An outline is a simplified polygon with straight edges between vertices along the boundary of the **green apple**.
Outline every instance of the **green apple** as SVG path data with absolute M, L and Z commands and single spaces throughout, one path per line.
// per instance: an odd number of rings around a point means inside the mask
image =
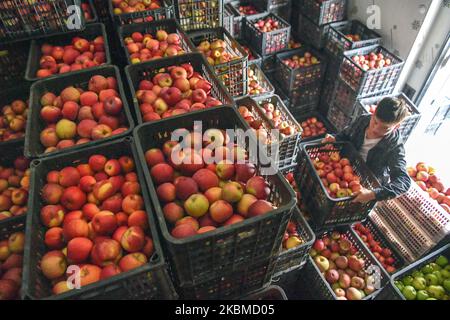
M 314 258 L 315 257 L 319 254 L 318 253 L 315 249 L 311 249 L 310 252 L 310 256 Z
M 430 301 L 432 300 L 435 301 L 438 299 L 433 298 L 429 298 L 425 300 Z
M 444 295 L 442 299 L 443 300 L 447 301 L 450 300 L 450 296 L 448 295 Z
M 394 281 L 395 286 L 401 291 L 403 290 L 404 286 L 404 284 L 400 281 Z
M 424 277 L 424 274 L 423 273 L 419 271 L 414 271 L 416 272 L 413 272 L 411 276 L 414 278 L 420 277 Z
M 450 272 L 450 265 L 447 265 L 444 269 Z
M 414 278 L 414 279 L 411 285 L 417 290 L 425 290 L 427 286 L 427 281 L 422 277 L 417 277 L 419 278 Z
M 436 285 L 440 284 L 439 283 L 439 280 L 437 276 L 434 274 L 429 274 L 425 275 L 425 278 L 427 286 Z
M 441 276 L 445 279 L 446 279 L 450 278 L 450 271 L 444 269 L 439 272 L 441 272 Z
M 444 279 L 442 275 L 442 271 L 435 271 L 431 274 L 436 276 L 438 280 L 438 284 L 441 285 Z
M 417 300 L 427 300 L 429 297 L 429 295 L 427 291 L 425 290 L 421 290 L 417 292 Z
M 437 258 L 436 263 L 437 264 L 441 267 L 443 268 L 447 266 L 449 263 L 448 259 L 444 256 L 443 257 L 442 255 Z
M 405 286 L 402 291 L 402 293 L 407 300 L 415 300 L 416 298 L 417 293 L 413 286 Z
M 440 271 L 442 269 L 438 264 L 434 263 L 430 263 L 430 265 L 434 272 L 435 271 Z
M 340 282 L 337 282 L 335 283 L 331 286 L 333 290 L 334 291 L 339 288 L 341 288 L 341 287 L 339 283 Z
M 411 285 L 414 280 L 415 279 L 411 276 L 405 276 L 407 277 L 403 278 L 402 282 L 404 286 L 408 286 Z
M 434 271 L 431 265 L 432 264 L 427 264 L 429 265 L 425 265 L 421 270 L 422 273 L 424 274 L 428 274 L 433 272 Z
M 447 279 L 443 281 L 443 287 L 444 287 L 446 291 L 450 293 L 450 279 Z
M 445 294 L 445 289 L 441 286 L 433 286 L 433 285 L 428 287 L 428 292 L 430 296 L 431 297 L 437 299 L 442 299 Z

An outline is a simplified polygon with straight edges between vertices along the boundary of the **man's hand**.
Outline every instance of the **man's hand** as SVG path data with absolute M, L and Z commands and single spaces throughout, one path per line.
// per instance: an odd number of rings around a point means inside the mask
M 361 191 L 356 194 L 356 196 L 352 202 L 355 203 L 360 203 L 365 204 L 376 199 L 376 196 L 374 192 L 370 190 L 366 189 L 363 188 Z
M 335 137 L 329 134 L 328 133 L 322 141 L 322 143 L 332 143 L 336 141 Z

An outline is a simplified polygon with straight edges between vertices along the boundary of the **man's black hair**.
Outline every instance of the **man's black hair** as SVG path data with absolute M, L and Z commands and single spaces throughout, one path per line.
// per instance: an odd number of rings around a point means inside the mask
M 396 124 L 401 122 L 409 115 L 409 111 L 404 101 L 397 98 L 383 98 L 379 103 L 376 109 L 375 116 L 380 120 L 385 123 L 392 124 Z

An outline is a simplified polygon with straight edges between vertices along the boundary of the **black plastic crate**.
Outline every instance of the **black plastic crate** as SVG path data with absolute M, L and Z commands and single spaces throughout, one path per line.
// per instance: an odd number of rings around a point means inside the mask
M 315 105 L 312 104 L 313 108 L 307 106 L 296 109 L 292 111 L 295 117 L 300 124 L 309 119 L 314 117 L 318 121 L 322 123 L 326 129 L 328 134 L 332 134 L 336 133 L 336 129 L 317 109 Z M 322 135 L 307 137 L 305 135 L 305 131 L 303 131 L 302 139 L 301 142 L 303 143 L 324 138 L 326 135 Z
M 290 0 L 286 1 L 278 1 L 279 4 L 277 4 L 269 5 L 268 11 L 277 15 L 286 21 L 290 21 L 291 19 L 291 13 L 292 5 Z
M 349 117 L 353 117 L 355 111 L 358 98 L 355 91 L 350 87 L 346 83 L 340 79 L 338 79 L 335 86 L 332 98 L 332 104 L 337 108 L 342 111 L 345 115 Z
M 249 78 L 248 84 L 249 88 L 248 91 L 248 95 L 253 98 L 256 97 L 261 96 L 265 96 L 274 94 L 275 90 L 274 86 L 271 83 L 264 73 L 257 64 L 250 64 L 248 68 Z M 250 86 L 252 81 L 252 73 L 255 75 L 259 84 L 263 89 L 265 91 L 257 93 L 253 94 L 250 91 Z
M 136 93 L 139 87 L 140 80 L 151 80 L 153 76 L 160 72 L 162 68 L 166 68 L 173 65 L 180 65 L 185 63 L 189 63 L 193 66 L 194 71 L 198 72 L 208 81 L 212 84 L 211 92 L 213 97 L 219 100 L 225 105 L 233 106 L 234 102 L 224 85 L 218 80 L 213 69 L 207 62 L 201 53 L 189 53 L 184 55 L 151 61 L 135 65 L 130 65 L 125 68 L 125 72 L 133 100 L 135 112 L 137 119 L 137 123 L 143 123 L 142 115 L 141 115 L 138 101 L 136 97 Z
M 393 98 L 397 98 L 403 101 L 409 110 L 409 114 L 403 121 L 400 125 L 398 129 L 401 133 L 404 142 L 406 142 L 410 136 L 412 132 L 416 127 L 421 119 L 421 115 L 419 111 L 413 102 L 403 93 L 399 94 L 384 96 L 380 96 L 358 100 L 357 103 L 355 113 L 355 119 L 364 114 L 370 114 L 370 109 L 368 108 L 372 105 L 376 105 L 383 99 L 387 97 Z
M 214 28 L 223 26 L 223 13 L 224 7 L 223 0 L 211 0 L 207 1 L 201 0 L 174 0 L 175 15 L 177 19 L 184 31 L 188 31 Z
M 99 20 L 93 0 L 81 0 L 82 5 L 85 4 L 89 5 L 88 6 L 87 9 L 90 14 L 91 14 L 91 18 L 89 19 L 86 18 L 86 16 L 85 17 L 86 23 L 94 23 L 99 21 Z M 86 15 L 86 11 L 85 14 Z
M 329 24 L 330 23 L 345 20 L 346 16 L 347 2 L 346 0 L 300 0 L 299 5 L 300 9 L 315 23 L 319 25 Z
M 30 47 L 28 56 L 27 67 L 25 75 L 25 80 L 31 81 L 42 80 L 36 76 L 37 72 L 40 68 L 40 60 L 42 56 L 41 50 L 41 46 L 46 43 L 54 45 L 62 46 L 71 44 L 71 39 L 75 37 L 82 37 L 88 40 L 92 40 L 99 36 L 103 36 L 105 53 L 105 64 L 111 64 L 111 58 L 110 51 L 105 26 L 100 23 L 94 23 L 86 26 L 85 30 L 80 32 L 66 33 L 68 34 L 54 36 L 47 38 L 32 41 Z M 71 74 L 77 74 L 87 69 L 85 69 L 78 71 L 72 71 L 64 74 L 64 75 Z M 52 74 L 54 75 L 44 78 L 45 79 L 58 77 L 62 74 Z M 90 68 L 86 70 L 93 69 L 94 68 Z
M 347 238 L 358 251 L 357 256 L 365 261 L 364 270 L 373 277 L 379 279 L 380 288 L 375 291 L 371 294 L 364 297 L 363 300 L 373 300 L 389 282 L 389 276 L 383 269 L 379 269 L 379 272 L 375 271 L 370 272 L 371 267 L 376 269 L 378 265 L 376 260 L 363 244 L 352 232 L 349 226 L 344 227 L 339 227 L 316 235 L 316 238 L 319 239 L 327 235 L 331 237 L 332 231 L 338 231 Z M 333 291 L 331 286 L 325 279 L 311 257 L 309 257 L 305 267 L 301 272 L 305 275 L 299 278 L 301 283 L 309 293 L 309 298 L 315 300 L 337 300 L 337 297 Z
M 108 23 L 111 21 L 111 17 L 109 13 L 109 8 L 106 4 L 105 6 L 105 0 L 93 0 L 96 11 L 98 17 L 100 22 L 107 23 Z
M 316 82 L 322 81 L 326 68 L 326 58 L 322 55 L 314 50 L 310 50 L 306 48 L 301 48 L 299 49 L 293 50 L 283 53 L 277 54 L 276 58 L 277 60 L 277 72 L 276 72 L 278 81 L 285 88 L 290 91 L 296 89 L 300 89 L 299 86 L 307 85 Z M 303 57 L 307 52 L 318 59 L 318 63 L 306 67 L 292 68 L 284 63 L 284 60 L 296 56 Z
M 223 83 L 233 98 L 247 94 L 248 76 L 248 55 L 244 49 L 240 45 L 230 34 L 225 28 L 219 26 L 219 28 L 190 32 L 188 37 L 196 48 L 202 41 L 208 41 L 211 43 L 216 40 L 223 40 L 226 46 L 224 50 L 232 56 L 231 61 L 214 65 L 212 67 L 220 81 Z
M 340 64 L 341 60 L 329 59 L 327 66 L 327 69 L 324 75 L 322 87 L 322 93 L 321 102 L 329 105 L 333 102 L 334 90 L 339 79 Z
M 272 13 L 264 13 L 262 14 L 248 17 L 245 22 L 245 35 L 246 39 L 250 44 L 260 55 L 264 56 L 271 55 L 284 50 L 287 49 L 290 37 L 291 27 L 285 20 Z M 265 19 L 267 18 L 271 18 L 279 22 L 280 28 L 276 30 L 268 32 L 262 32 L 254 26 L 255 22 L 261 19 Z
M 11 44 L 0 44 L 0 80 L 2 84 L 2 89 L 12 88 L 17 86 L 17 83 L 26 81 L 24 79 L 26 69 L 26 65 L 25 61 L 27 61 L 30 43 L 29 41 L 20 42 Z
M 450 244 L 448 244 L 443 247 L 426 256 L 397 273 L 392 276 L 390 282 L 377 297 L 376 301 L 377 300 L 407 300 L 395 284 L 396 281 L 400 281 L 405 277 L 412 274 L 415 271 L 420 269 L 424 266 L 430 263 L 435 261 L 438 257 L 442 255 L 450 260 Z
M 304 203 L 308 212 L 312 213 L 313 224 L 316 230 L 332 227 L 336 225 L 349 224 L 355 222 L 364 220 L 368 215 L 375 205 L 375 200 L 366 204 L 352 203 L 353 197 L 348 197 L 337 199 L 331 198 L 320 179 L 314 166 L 313 161 L 319 154 L 330 154 L 335 152 L 339 152 L 342 158 L 349 159 L 355 174 L 360 178 L 360 182 L 363 187 L 373 190 L 381 185 L 368 168 L 365 163 L 351 143 L 347 142 L 337 142 L 330 144 L 323 144 L 316 142 L 302 144 L 301 152 L 299 156 L 299 165 L 295 174 L 295 178 Z
M 269 286 L 271 280 L 275 265 L 274 259 L 270 259 L 258 262 L 255 262 L 245 266 L 241 269 L 221 275 L 213 279 L 191 286 L 182 286 L 177 288 L 181 299 L 190 300 L 225 300 L 238 299 L 245 295 Z
M 380 247 L 390 249 L 392 252 L 392 256 L 395 260 L 394 268 L 397 270 L 393 272 L 389 272 L 383 267 L 381 262 L 376 257 L 369 247 L 357 233 L 356 227 L 357 223 L 352 225 L 352 230 L 355 234 L 355 235 L 360 241 L 366 247 L 367 251 L 371 252 L 375 259 L 376 259 L 379 266 L 381 268 L 388 274 L 393 274 L 398 272 L 405 267 L 406 267 L 407 263 L 400 253 L 397 250 L 395 246 L 390 243 L 384 235 L 382 231 L 372 222 L 369 215 L 369 218 L 362 222 L 361 221 L 362 226 L 366 228 L 370 231 L 373 236 L 373 240 L 380 242 Z
M 297 231 L 300 238 L 303 242 L 302 244 L 294 248 L 288 249 L 290 250 L 281 249 L 277 259 L 275 268 L 274 277 L 278 277 L 286 273 L 293 271 L 302 267 L 306 261 L 310 250 L 315 240 L 315 236 L 314 233 L 303 216 L 297 206 L 294 210 L 291 220 L 297 224 Z
M 395 86 L 402 70 L 404 63 L 401 59 L 383 47 L 376 45 L 344 52 L 344 59 L 341 65 L 340 74 L 340 78 L 344 80 L 356 93 L 360 97 L 372 96 L 382 94 L 390 94 Z M 391 65 L 378 69 L 365 71 L 352 60 L 355 55 L 367 55 L 371 53 L 383 54 L 385 59 L 391 59 Z
M 160 0 L 161 4 L 160 8 L 152 10 L 138 11 L 131 13 L 126 13 L 116 14 L 111 0 L 107 0 L 108 4 L 109 13 L 113 22 L 118 25 L 130 24 L 139 23 L 147 23 L 160 20 L 169 19 L 174 17 L 174 10 L 173 6 L 172 1 L 168 0 Z
M 88 147 L 97 145 L 103 142 L 112 140 L 130 134 L 134 126 L 134 122 L 130 111 L 118 68 L 114 66 L 103 66 L 78 72 L 75 74 L 62 75 L 55 78 L 50 78 L 35 82 L 31 87 L 30 98 L 30 110 L 27 123 L 25 143 L 25 155 L 30 158 L 53 156 L 59 154 L 67 152 L 67 150 L 79 150 Z M 81 87 L 86 90 L 90 78 L 96 75 L 102 75 L 106 77 L 112 76 L 116 78 L 118 92 L 123 104 L 123 113 L 125 117 L 127 130 L 122 133 L 108 137 L 104 139 L 73 146 L 67 149 L 57 150 L 50 153 L 45 153 L 45 148 L 40 142 L 40 132 L 45 129 L 45 123 L 40 117 L 40 99 L 45 93 L 50 92 L 60 93 L 64 89 L 69 86 Z
M 242 298 L 241 300 L 252 300 L 256 301 L 257 300 L 268 300 L 272 301 L 277 300 L 288 300 L 286 294 L 282 288 L 278 286 L 272 285 L 271 286 L 263 290 L 259 291 L 255 293 Z
M 288 222 L 295 204 L 294 195 L 291 189 L 281 174 L 267 175 L 262 172 L 263 166 L 269 161 L 265 156 L 256 158 L 250 151 L 250 161 L 256 165 L 258 170 L 269 184 L 272 191 L 268 199 L 279 208 L 262 216 L 249 219 L 234 225 L 184 239 L 176 239 L 170 235 L 155 188 L 147 166 L 144 170 L 152 198 L 161 231 L 166 247 L 171 271 L 177 286 L 182 287 L 191 287 L 212 280 L 215 285 L 219 277 L 242 269 L 257 261 L 272 259 L 278 251 Z M 192 129 L 195 121 L 202 121 L 202 131 L 210 128 L 247 130 L 249 127 L 234 108 L 219 107 L 195 112 L 178 117 L 170 118 L 163 122 L 143 124 L 136 128 L 134 135 L 142 164 L 146 166 L 144 154 L 150 148 L 161 147 L 163 143 L 171 138 L 171 132 L 178 128 Z M 241 145 L 245 144 L 247 150 L 250 143 L 256 143 L 252 137 L 246 141 L 238 141 Z M 251 286 L 250 282 L 244 285 Z
M 262 104 L 266 103 L 270 103 L 274 105 L 274 110 L 279 110 L 281 119 L 281 121 L 285 121 L 291 126 L 298 130 L 297 132 L 289 136 L 284 137 L 280 137 L 280 141 L 278 141 L 278 148 L 279 146 L 278 154 L 279 158 L 277 160 L 278 168 L 285 168 L 290 166 L 295 163 L 299 149 L 299 144 L 301 137 L 302 133 L 302 129 L 296 120 L 284 104 L 280 97 L 276 95 L 270 96 L 265 96 L 254 98 L 261 111 L 263 112 Z M 274 127 L 274 121 L 267 119 L 274 129 L 278 129 Z
M 81 0 L 41 0 L 39 1 L 1 1 L 0 6 L 1 15 L 0 18 L 0 42 L 7 42 L 31 39 L 69 32 L 75 30 L 83 30 L 85 26 L 85 21 L 84 16 L 81 11 Z M 75 5 L 79 11 L 73 9 Z
M 340 132 L 343 130 L 352 123 L 355 119 L 351 116 L 348 115 L 334 104 L 334 102 L 330 105 L 325 104 L 321 106 L 325 109 L 326 107 L 328 108 L 327 113 L 327 118 L 330 123 L 332 123 L 335 128 Z
M 2 90 L 0 93 L 0 118 L 5 121 L 4 115 L 2 110 L 4 106 L 9 105 L 16 100 L 21 100 L 25 102 L 29 106 L 28 100 L 30 93 L 30 83 L 23 81 L 23 83 L 17 85 L 13 88 Z M 4 141 L 3 133 L 0 133 L 0 149 L 9 144 L 13 144 L 19 140 L 24 141 L 25 135 L 25 131 L 18 137 L 13 139 L 9 139 Z M 29 116 L 29 109 L 28 114 Z
M 298 34 L 301 40 L 319 50 L 325 47 L 328 37 L 328 33 L 330 28 L 333 24 L 318 25 L 305 16 L 303 13 L 295 9 L 292 15 L 293 25 L 293 31 Z
M 118 31 L 121 46 L 123 50 L 123 54 L 126 58 L 126 64 L 132 64 L 130 54 L 124 41 L 126 37 L 130 37 L 134 32 L 139 32 L 143 34 L 150 34 L 154 37 L 159 30 L 163 30 L 170 34 L 174 33 L 178 34 L 181 40 L 181 48 L 186 52 L 190 52 L 195 51 L 191 44 L 186 34 L 182 31 L 181 27 L 176 20 L 172 19 L 164 20 L 157 21 L 150 23 L 143 23 L 127 24 L 120 27 Z
M 29 203 L 35 210 L 27 216 L 27 223 L 26 246 L 24 254 L 23 293 L 29 299 L 162 299 L 174 299 L 176 296 L 166 270 L 160 242 L 159 240 L 151 205 L 142 170 L 139 164 L 138 157 L 132 137 L 126 137 L 120 139 L 95 146 L 79 151 L 71 151 L 65 154 L 33 161 L 32 166 L 32 172 L 30 188 L 32 188 Z M 43 239 L 47 228 L 40 223 L 40 208 L 44 205 L 40 196 L 40 191 L 46 182 L 45 178 L 48 172 L 54 170 L 60 170 L 65 167 L 87 162 L 91 155 L 100 154 L 113 158 L 118 158 L 125 155 L 133 158 L 136 163 L 135 170 L 140 183 L 151 234 L 154 244 L 154 253 L 148 264 L 102 281 L 85 286 L 78 290 L 72 290 L 57 296 L 53 296 L 51 283 L 42 274 L 39 267 L 40 261 L 47 249 Z
M 257 66 L 262 67 L 262 59 L 260 55 L 244 40 L 242 39 L 238 39 L 237 41 L 246 52 L 247 52 L 248 56 L 248 63 L 249 65 L 254 64 L 259 65 Z
M 237 38 L 244 38 L 245 34 L 245 24 L 246 19 L 251 18 L 256 15 L 260 15 L 266 11 L 266 6 L 264 1 L 244 0 L 245 1 L 240 0 L 236 1 L 233 1 L 226 5 L 230 10 L 233 16 L 233 36 Z M 246 6 L 250 5 L 254 6 L 257 12 L 253 15 L 247 15 L 241 14 L 239 10 L 239 6 Z
M 235 18 L 229 5 L 230 4 L 224 4 L 223 15 L 223 27 L 234 37 L 236 37 L 234 22 L 234 18 Z
M 342 54 L 347 51 L 363 47 L 381 44 L 382 38 L 380 34 L 369 28 L 358 20 L 353 20 L 334 24 L 329 28 L 328 39 L 325 48 L 327 53 L 337 58 L 342 58 Z M 356 35 L 360 36 L 359 40 L 353 40 L 347 36 Z

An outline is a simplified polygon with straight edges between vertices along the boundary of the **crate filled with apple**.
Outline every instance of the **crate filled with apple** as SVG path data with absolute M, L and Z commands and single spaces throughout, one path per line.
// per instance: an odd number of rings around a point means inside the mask
M 17 83 L 23 83 L 23 81 L 26 69 L 26 63 L 23 61 L 27 61 L 28 57 L 30 42 L 28 41 L 22 41 L 20 42 L 16 42 L 9 44 L 0 44 L 0 80 L 2 84 L 2 91 L 13 88 L 17 88 Z
M 290 30 L 291 28 L 289 24 L 281 18 L 271 13 L 264 13 L 256 16 L 248 17 L 245 21 L 245 38 L 258 53 L 263 56 L 271 55 L 284 50 L 287 49 L 290 37 Z
M 21 292 L 23 264 L 23 254 L 25 246 L 25 217 L 16 217 L 16 218 L 0 223 L 0 301 L 5 300 L 17 300 L 22 299 Z
M 280 175 L 265 175 L 261 170 L 259 161 L 254 160 L 256 155 L 248 151 L 249 145 L 256 142 L 252 137 L 246 139 L 230 136 L 227 130 L 248 130 L 248 126 L 234 108 L 217 107 L 154 124 L 143 124 L 135 132 L 138 149 L 146 171 L 147 180 L 171 261 L 171 267 L 176 278 L 176 283 L 181 286 L 190 286 L 242 268 L 251 263 L 273 257 L 279 250 L 292 208 L 295 202 L 292 190 Z M 176 129 L 183 129 L 183 135 L 179 134 L 177 139 L 183 139 L 184 146 L 180 141 L 171 140 L 171 134 Z M 242 242 L 234 236 L 246 232 L 246 241 Z M 202 122 L 202 128 L 194 127 L 194 120 Z M 252 242 L 253 237 L 263 237 L 264 241 Z M 228 265 L 227 270 L 223 270 L 222 265 Z M 203 246 L 206 241 L 210 243 L 207 247 Z M 191 147 L 202 148 L 196 151 Z
M 77 74 L 69 74 L 55 78 L 45 79 L 32 84 L 30 100 L 31 111 L 29 115 L 30 120 L 27 124 L 27 132 L 25 142 L 25 154 L 29 157 L 41 157 L 53 153 L 58 153 L 74 148 L 78 149 L 98 143 L 100 140 L 104 141 L 126 135 L 133 128 L 134 124 L 125 96 L 118 68 L 114 66 L 103 66 L 95 69 L 83 71 Z
M 315 228 L 319 229 L 335 225 L 355 222 L 364 220 L 375 205 L 374 201 L 363 204 L 352 202 L 354 195 L 364 188 L 372 190 L 380 186 L 378 181 L 374 176 L 358 153 L 350 143 L 344 142 L 337 142 L 329 144 L 325 144 L 315 141 L 302 145 L 299 168 L 295 176 L 304 203 L 308 211 L 314 213 L 312 217 Z
M 104 25 L 100 23 L 88 24 L 84 31 L 49 37 L 43 39 L 35 40 L 31 42 L 25 78 L 29 81 L 35 81 L 42 78 L 53 77 L 67 73 L 77 73 L 84 69 L 93 68 L 101 65 L 110 63 L 111 59 Z
M 287 90 L 282 88 L 285 86 L 278 83 L 278 87 L 285 92 L 282 92 L 286 95 L 290 102 L 290 109 L 293 113 L 295 109 L 302 109 L 306 106 L 311 105 L 318 105 L 320 101 L 322 90 L 322 81 L 315 81 L 315 82 L 300 86 L 287 92 L 285 91 Z
M 20 85 L 15 88 L 7 89 L 3 90 L 0 94 L 0 117 L 0 146 L 12 141 L 24 138 L 29 109 L 28 98 L 29 98 L 30 86 L 26 84 L 24 85 Z
M 384 270 L 379 268 L 375 259 L 367 249 L 357 238 L 348 227 L 339 227 L 321 234 L 317 235 L 317 239 L 314 243 L 310 252 L 310 262 L 306 267 L 306 278 L 310 287 L 309 292 L 320 299 L 333 300 L 370 300 L 374 298 L 379 294 L 381 289 L 389 282 L 389 276 Z
M 223 0 L 173 0 L 176 18 L 182 27 L 184 31 L 201 30 L 201 29 L 216 28 L 223 25 L 223 18 L 224 4 Z
M 367 97 L 379 94 L 390 94 L 394 88 L 402 70 L 404 64 L 403 60 L 383 47 L 378 45 L 373 45 L 348 51 L 344 53 L 344 59 L 341 65 L 340 74 L 340 78 L 344 80 L 356 93 L 357 97 Z
M 250 64 L 248 70 L 248 95 L 251 97 L 266 96 L 274 93 L 275 89 L 274 88 L 266 76 L 257 64 Z
M 134 64 L 156 59 L 180 55 L 193 50 L 187 37 L 176 20 L 169 20 L 156 21 L 150 24 L 144 23 L 124 25 L 119 28 L 119 38 L 126 57 L 127 64 Z
M 252 49 L 246 41 L 242 39 L 237 39 L 238 42 L 247 54 L 248 58 L 248 61 L 249 65 L 252 64 L 257 64 L 260 68 L 261 66 L 261 56 L 253 49 Z
M 246 52 L 234 38 L 230 34 L 224 27 L 200 31 L 190 32 L 189 37 L 194 46 L 196 46 L 198 52 L 202 53 L 215 72 L 220 81 L 225 85 L 231 96 L 236 97 L 247 95 L 248 75 L 248 57 Z
M 259 1 L 250 1 L 246 0 L 244 1 L 238 0 L 240 1 L 233 1 L 226 5 L 226 7 L 230 8 L 230 11 L 233 15 L 233 36 L 237 38 L 244 38 L 245 26 L 245 22 L 247 18 L 260 14 L 266 11 L 264 4 Z
M 173 18 L 173 5 L 171 1 L 167 0 L 108 0 L 108 7 L 110 16 L 117 25 L 140 23 L 147 23 L 161 20 Z
M 222 83 L 218 80 L 202 55 L 198 53 L 190 53 L 184 55 L 151 61 L 126 67 L 126 73 L 132 96 L 136 97 L 134 101 L 135 110 L 141 112 L 136 112 L 139 123 L 157 121 L 190 112 L 222 105 L 235 105 L 232 98 Z
M 347 0 L 319 0 L 321 1 L 313 0 L 301 0 L 298 5 L 301 11 L 310 19 L 316 24 L 321 26 L 335 22 L 345 20 L 346 14 L 347 4 Z
M 351 117 L 357 119 L 359 115 L 357 105 L 358 100 L 358 96 L 356 92 L 349 86 L 348 86 L 346 82 L 338 78 L 335 83 L 334 90 L 332 96 L 332 105 L 337 108 L 344 113 L 347 117 Z M 389 89 L 386 93 L 390 93 Z
M 337 22 L 323 25 L 319 25 L 314 22 L 304 15 L 304 12 L 300 11 L 294 7 L 292 15 L 294 18 L 290 21 L 292 21 L 292 28 L 293 32 L 297 34 L 302 41 L 314 47 L 315 49 L 320 50 L 324 48 L 326 44 L 328 38 L 328 34 L 331 25 L 338 24 Z
M 343 52 L 367 46 L 377 45 L 381 44 L 382 36 L 378 33 L 357 20 L 352 20 L 334 24 L 330 28 L 328 34 L 328 39 L 325 48 L 330 55 L 337 59 L 342 59 Z
M 29 232 L 27 241 L 30 245 L 25 251 L 26 269 L 24 273 L 24 294 L 31 299 L 55 298 L 60 299 L 112 298 L 118 295 L 121 299 L 128 298 L 153 299 L 164 298 L 163 284 L 168 278 L 162 278 L 161 271 L 164 267 L 164 263 L 154 220 L 150 212 L 151 208 L 143 178 L 131 138 L 124 138 L 79 151 L 75 151 L 35 161 L 32 166 L 32 195 L 30 201 L 35 209 L 27 223 Z M 80 268 L 80 289 L 72 290 L 69 286 L 70 278 L 76 267 Z
M 295 50 L 290 50 L 289 52 L 277 54 L 277 80 L 289 91 L 293 90 L 305 85 L 321 81 L 326 69 L 326 62 L 323 56 L 313 50 L 304 48 L 302 48 Z
M 27 203 L 29 192 L 30 175 L 29 164 L 29 160 L 23 156 L 23 140 L 19 140 L 0 147 L 2 148 L 2 153 L 0 156 L 0 223 L 8 219 L 26 214 L 28 210 L 27 207 Z
M 296 118 L 299 122 L 303 130 L 302 137 L 302 142 L 307 142 L 309 141 L 323 138 L 327 134 L 332 134 L 336 132 L 334 126 L 324 117 L 320 113 L 316 111 L 311 111 L 313 112 L 308 112 L 296 115 Z
M 352 115 L 348 115 L 342 110 L 334 103 L 332 102 L 327 111 L 327 120 L 334 125 L 334 126 L 339 132 L 343 130 L 352 123 L 355 119 Z

